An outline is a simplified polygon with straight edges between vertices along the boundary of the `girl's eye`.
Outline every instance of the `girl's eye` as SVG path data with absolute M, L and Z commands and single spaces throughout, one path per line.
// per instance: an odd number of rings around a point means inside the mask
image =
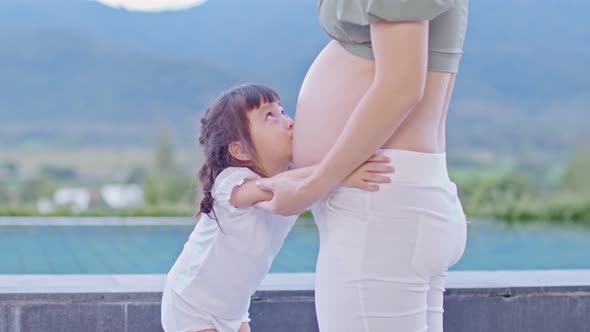
M 268 112 L 267 115 L 267 117 L 271 116 L 269 117 L 275 117 L 273 113 L 272 112 Z
M 287 116 L 287 113 L 283 110 L 281 110 L 281 114 L 285 116 Z

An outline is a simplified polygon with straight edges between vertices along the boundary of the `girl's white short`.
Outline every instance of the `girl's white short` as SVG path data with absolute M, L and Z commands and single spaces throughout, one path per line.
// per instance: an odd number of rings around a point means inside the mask
M 208 329 L 215 329 L 219 332 L 237 332 L 242 323 L 251 321 L 247 312 L 242 319 L 224 319 L 215 317 L 196 308 L 168 287 L 165 287 L 162 298 L 161 309 L 161 320 L 164 331 L 169 332 L 193 332 Z

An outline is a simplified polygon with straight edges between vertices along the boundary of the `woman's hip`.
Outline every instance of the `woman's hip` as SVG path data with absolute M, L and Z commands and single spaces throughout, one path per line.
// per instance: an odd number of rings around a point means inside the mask
M 381 185 L 379 192 L 369 192 L 354 188 L 342 187 L 338 188 L 312 208 L 320 236 L 320 254 L 317 271 L 321 273 L 323 264 L 330 265 L 329 270 L 342 269 L 342 273 L 357 273 L 358 278 L 393 275 L 402 272 L 414 275 L 425 276 L 441 272 L 455 263 L 463 253 L 466 239 L 466 218 L 454 183 L 447 178 L 445 156 L 401 151 L 392 153 L 391 158 L 397 174 L 389 184 Z
M 396 169 L 390 176 L 392 182 L 379 185 L 379 192 L 369 192 L 357 188 L 343 187 L 338 187 L 323 200 L 318 203 L 314 210 L 321 210 L 325 213 L 318 213 L 321 220 L 323 216 L 344 216 L 362 221 L 387 219 L 396 220 L 404 219 L 411 220 L 418 216 L 424 215 L 448 222 L 464 223 L 465 219 L 463 208 L 458 196 L 457 187 L 449 178 L 446 163 L 446 153 L 425 153 L 405 150 L 381 149 L 376 152 L 387 156 L 391 159 L 390 164 Z
M 373 279 L 402 277 L 427 279 L 446 270 L 457 262 L 462 255 L 466 244 L 466 227 L 465 218 L 451 221 L 450 217 L 435 213 L 401 211 L 397 214 L 388 213 L 384 215 L 369 214 L 365 216 L 359 213 L 330 208 L 314 210 L 320 236 L 320 251 L 318 259 L 317 273 L 335 273 L 347 278 L 346 282 Z

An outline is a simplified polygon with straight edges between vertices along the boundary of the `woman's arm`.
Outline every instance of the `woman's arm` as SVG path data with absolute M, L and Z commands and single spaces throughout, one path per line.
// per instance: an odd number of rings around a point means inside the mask
M 374 155 L 367 160 L 344 179 L 344 185 L 370 191 L 375 191 L 379 189 L 376 183 L 389 183 L 391 179 L 379 173 L 392 173 L 394 170 L 392 166 L 386 164 L 391 161 L 388 156 L 378 155 Z M 230 202 L 233 206 L 238 208 L 251 206 L 258 202 L 271 200 L 273 196 L 272 192 L 267 191 L 257 188 L 255 181 L 250 180 L 234 188 L 230 198 Z M 317 165 L 286 171 L 272 177 L 272 178 L 287 177 L 291 177 L 304 178 L 311 175 L 313 171 L 317 168 Z
M 274 192 L 273 199 L 269 202 L 264 202 L 258 206 L 278 214 L 288 215 L 299 213 L 324 196 L 381 146 L 385 143 L 421 99 L 424 92 L 427 70 L 428 34 L 428 21 L 387 22 L 379 21 L 371 24 L 371 39 L 375 61 L 375 77 L 373 83 L 354 109 L 337 141 L 310 176 L 303 179 L 287 178 L 274 180 L 268 179 L 256 181 L 259 187 Z
M 283 172 L 275 176 L 291 176 L 300 178 L 304 178 L 310 176 L 317 167 L 317 165 L 313 165 L 311 166 L 293 169 L 289 170 L 290 171 Z
M 424 89 L 427 71 L 428 31 L 428 21 L 394 22 L 379 21 L 371 25 L 371 39 L 375 60 L 375 80 L 356 107 L 334 145 L 311 175 L 308 182 L 311 187 L 326 191 L 335 186 L 352 171 L 387 141 L 422 97 Z

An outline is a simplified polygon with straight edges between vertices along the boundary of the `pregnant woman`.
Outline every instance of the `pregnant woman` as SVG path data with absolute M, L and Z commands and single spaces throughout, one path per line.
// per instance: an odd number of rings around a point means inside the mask
M 324 29 L 333 39 L 315 59 L 304 80 L 298 102 L 294 135 L 294 161 L 297 168 L 319 164 L 315 172 L 306 178 L 263 179 L 257 185 L 274 193 L 273 199 L 258 206 L 280 214 L 297 214 L 311 206 L 320 233 L 320 250 L 316 270 L 316 311 L 321 332 L 362 331 L 442 331 L 443 295 L 447 270 L 462 257 L 466 239 L 466 220 L 454 183 L 448 178 L 445 149 L 445 122 L 459 64 L 466 30 L 468 0 L 322 0 L 318 7 L 319 20 Z M 336 185 L 374 153 L 388 155 L 395 170 L 391 183 L 382 185 L 378 192 L 368 192 Z

